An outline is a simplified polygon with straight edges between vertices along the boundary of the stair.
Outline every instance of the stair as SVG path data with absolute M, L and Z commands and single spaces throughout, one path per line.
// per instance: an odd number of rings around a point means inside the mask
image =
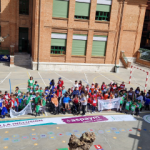
M 14 58 L 14 65 L 17 66 L 31 66 L 31 59 L 30 54 L 26 53 L 15 53 Z

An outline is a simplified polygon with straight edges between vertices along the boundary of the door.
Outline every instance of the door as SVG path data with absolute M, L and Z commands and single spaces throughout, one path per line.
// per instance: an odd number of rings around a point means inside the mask
M 19 52 L 29 52 L 29 46 L 28 33 L 28 28 L 24 28 L 20 27 L 19 30 Z

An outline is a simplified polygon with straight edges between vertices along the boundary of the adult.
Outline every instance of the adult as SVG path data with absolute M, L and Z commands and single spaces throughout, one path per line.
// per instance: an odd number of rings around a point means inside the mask
M 85 111 L 87 104 L 87 100 L 84 94 L 81 94 L 81 99 L 80 100 L 82 108 L 82 114 L 81 115 L 85 116 Z
M 134 92 L 132 87 L 131 87 L 127 94 L 127 100 L 134 100 Z
M 76 86 L 75 88 L 71 95 L 72 95 L 74 99 L 75 95 L 78 95 L 79 97 L 80 94 L 78 89 L 77 88 Z
M 28 81 L 28 86 L 33 87 L 34 83 L 34 82 L 32 75 Z
M 64 84 L 64 83 L 61 77 L 60 76 L 58 83 L 58 88 L 63 86 Z

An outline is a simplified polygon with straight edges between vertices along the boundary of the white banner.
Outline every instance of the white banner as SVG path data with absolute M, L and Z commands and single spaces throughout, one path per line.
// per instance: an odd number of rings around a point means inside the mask
M 102 100 L 98 100 L 98 110 L 100 111 L 104 109 L 111 109 L 115 108 L 119 109 L 120 105 L 120 102 L 121 98 L 114 98 L 116 99 Z
M 18 112 L 14 111 L 16 110 L 10 109 L 10 117 L 13 118 L 17 118 L 19 116 L 26 115 L 30 113 L 32 113 L 31 105 L 31 101 L 22 111 Z
M 66 117 L 50 118 L 32 119 L 19 120 L 5 121 L 0 121 L 0 129 L 13 128 L 21 127 L 34 126 L 51 125 L 66 124 L 70 124 L 87 123 L 91 123 L 106 122 L 110 122 L 127 121 L 136 121 L 136 119 L 131 115 L 100 115 L 96 116 L 89 116 L 71 117 Z

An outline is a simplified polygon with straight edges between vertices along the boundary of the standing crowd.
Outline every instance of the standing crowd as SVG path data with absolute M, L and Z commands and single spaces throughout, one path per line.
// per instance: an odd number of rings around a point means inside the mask
M 46 110 L 55 115 L 60 113 L 64 114 L 71 113 L 75 115 L 79 115 L 82 112 L 83 117 L 87 113 L 95 113 L 98 109 L 98 100 L 103 100 L 112 99 L 120 97 L 120 107 L 117 111 L 134 114 L 138 116 L 140 111 L 144 108 L 149 110 L 150 96 L 150 90 L 146 93 L 142 92 L 139 87 L 134 91 L 132 87 L 128 92 L 123 81 L 121 85 L 119 85 L 116 83 L 111 83 L 107 86 L 104 81 L 101 86 L 97 83 L 93 83 L 90 85 L 83 86 L 82 81 L 75 81 L 74 85 L 67 90 L 65 89 L 64 82 L 60 77 L 57 83 L 53 80 L 51 80 L 50 85 L 44 89 L 41 88 L 36 80 L 35 82 L 32 76 L 27 83 L 28 85 L 26 94 L 20 91 L 19 87 L 16 87 L 15 92 L 9 94 L 6 90 L 4 94 L 0 91 L 0 113 L 2 118 L 5 118 L 5 115 L 9 115 L 10 109 L 12 109 L 18 112 L 22 110 L 31 102 L 32 111 L 35 116 L 42 114 L 40 113 L 45 113 Z

